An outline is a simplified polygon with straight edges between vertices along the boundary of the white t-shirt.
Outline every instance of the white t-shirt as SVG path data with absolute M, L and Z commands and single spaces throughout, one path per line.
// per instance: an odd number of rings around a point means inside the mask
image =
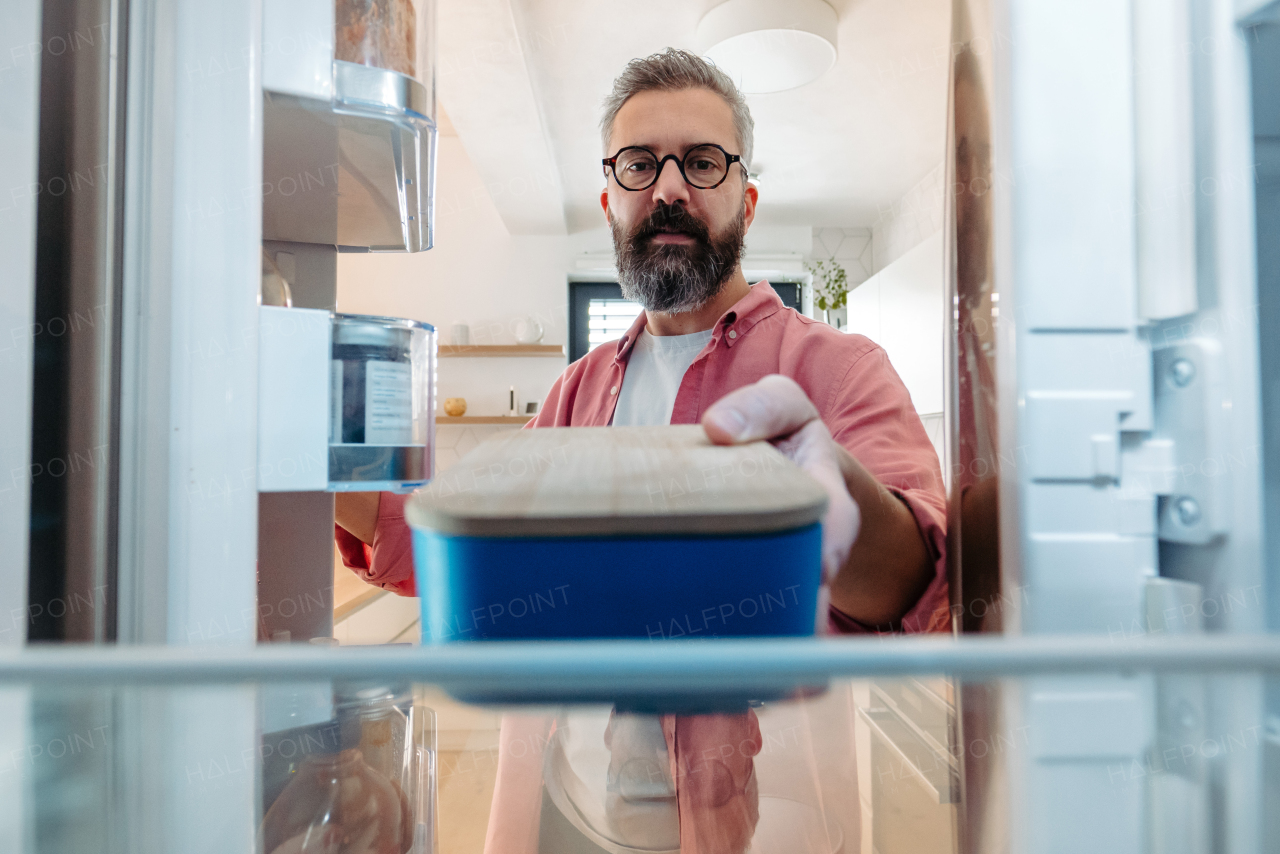
M 674 784 L 670 777 L 665 740 L 658 715 L 613 714 L 611 748 L 605 746 L 605 732 L 611 717 L 609 709 L 573 709 L 559 715 L 556 735 L 548 753 L 544 776 L 552 801 L 583 835 L 610 854 L 622 854 L 631 850 L 668 851 L 679 849 L 679 826 Z M 712 338 L 710 330 L 677 336 L 654 336 L 642 330 L 631 351 L 612 422 L 612 426 L 644 426 L 669 424 L 678 390 L 687 369 Z
M 711 338 L 712 329 L 689 334 L 670 336 L 653 336 L 645 330 L 641 331 L 630 353 L 612 422 L 612 426 L 648 426 L 669 424 L 679 387 L 686 371 Z

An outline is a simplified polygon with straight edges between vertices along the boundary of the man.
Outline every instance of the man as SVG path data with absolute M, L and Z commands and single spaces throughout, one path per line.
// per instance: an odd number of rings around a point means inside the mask
M 836 631 L 925 630 L 945 626 L 944 499 L 937 459 L 905 388 L 878 346 L 861 336 L 846 335 L 786 308 L 766 282 L 749 285 L 740 266 L 745 236 L 755 216 L 758 191 L 748 180 L 753 124 L 747 105 L 728 77 L 694 54 L 672 50 L 630 63 L 615 84 L 602 121 L 606 185 L 599 198 L 613 235 L 622 292 L 645 309 L 617 345 L 601 345 L 567 368 L 553 386 L 532 427 L 702 423 L 712 441 L 724 444 L 769 439 L 823 484 L 831 501 L 824 523 L 824 622 Z M 699 779 L 681 761 L 689 744 L 760 744 L 755 714 L 684 718 L 613 715 L 602 725 L 611 750 L 609 785 L 617 766 L 643 754 L 672 756 L 670 804 L 657 797 L 621 804 L 615 790 L 595 805 L 617 836 L 604 839 L 585 816 L 590 812 L 553 773 L 545 784 L 558 810 L 532 797 L 511 760 L 500 766 L 495 802 L 505 796 L 503 827 L 490 824 L 488 851 L 598 851 L 623 842 L 652 850 L 676 840 L 683 851 L 741 851 L 756 825 L 752 750 L 740 750 Z M 349 566 L 371 581 L 405 593 L 413 591 L 409 537 L 398 497 L 338 495 L 339 544 Z M 563 738 L 554 744 L 567 776 L 573 776 L 574 737 L 588 728 L 556 722 Z M 678 839 L 663 837 L 660 816 L 667 806 L 679 813 Z M 563 827 L 549 843 L 548 822 L 563 825 L 567 816 L 584 838 Z M 524 828 L 541 823 L 543 839 L 534 846 Z M 546 731 L 544 721 L 524 724 L 530 734 Z

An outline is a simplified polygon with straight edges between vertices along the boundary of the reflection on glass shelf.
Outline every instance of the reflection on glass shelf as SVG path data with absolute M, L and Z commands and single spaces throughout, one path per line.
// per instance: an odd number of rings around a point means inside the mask
M 1112 840 L 1107 850 L 1134 853 L 1214 850 L 1212 831 L 1265 834 L 1280 734 L 1264 717 L 1262 675 L 1213 676 L 1136 671 L 1125 675 L 1093 673 L 965 680 L 922 674 L 834 680 L 827 689 L 788 699 L 744 702 L 705 714 L 669 714 L 613 703 L 494 706 L 464 704 L 429 684 L 404 694 L 368 684 L 314 682 L 167 687 L 2 688 L 0 708 L 9 715 L 0 741 L 0 833 L 26 842 L 4 851 L 241 851 L 253 836 L 266 854 L 314 851 L 481 852 L 569 852 L 746 852 L 786 854 L 1096 850 L 1085 843 Z M 309 829 L 332 847 L 306 847 Z M 1211 794 L 1223 785 L 1238 796 L 1226 801 Z

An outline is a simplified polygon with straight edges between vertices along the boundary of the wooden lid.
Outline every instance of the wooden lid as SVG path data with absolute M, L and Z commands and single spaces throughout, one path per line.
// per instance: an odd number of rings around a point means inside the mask
M 713 446 L 700 425 L 649 427 L 546 428 L 511 431 L 484 442 L 418 492 L 406 504 L 406 518 L 412 526 L 460 536 L 495 537 L 702 534 L 756 534 L 798 528 L 819 521 L 827 505 L 821 486 L 767 442 L 734 446 Z

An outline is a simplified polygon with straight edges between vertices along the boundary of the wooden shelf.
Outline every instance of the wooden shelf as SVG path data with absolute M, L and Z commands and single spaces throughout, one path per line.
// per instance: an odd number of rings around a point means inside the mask
M 460 424 L 483 425 L 513 425 L 518 426 L 523 425 L 535 417 L 530 415 L 510 416 L 453 416 L 437 415 L 436 424 Z
M 564 357 L 565 353 L 564 345 L 445 345 L 441 344 L 438 351 L 440 358 L 455 357 Z

